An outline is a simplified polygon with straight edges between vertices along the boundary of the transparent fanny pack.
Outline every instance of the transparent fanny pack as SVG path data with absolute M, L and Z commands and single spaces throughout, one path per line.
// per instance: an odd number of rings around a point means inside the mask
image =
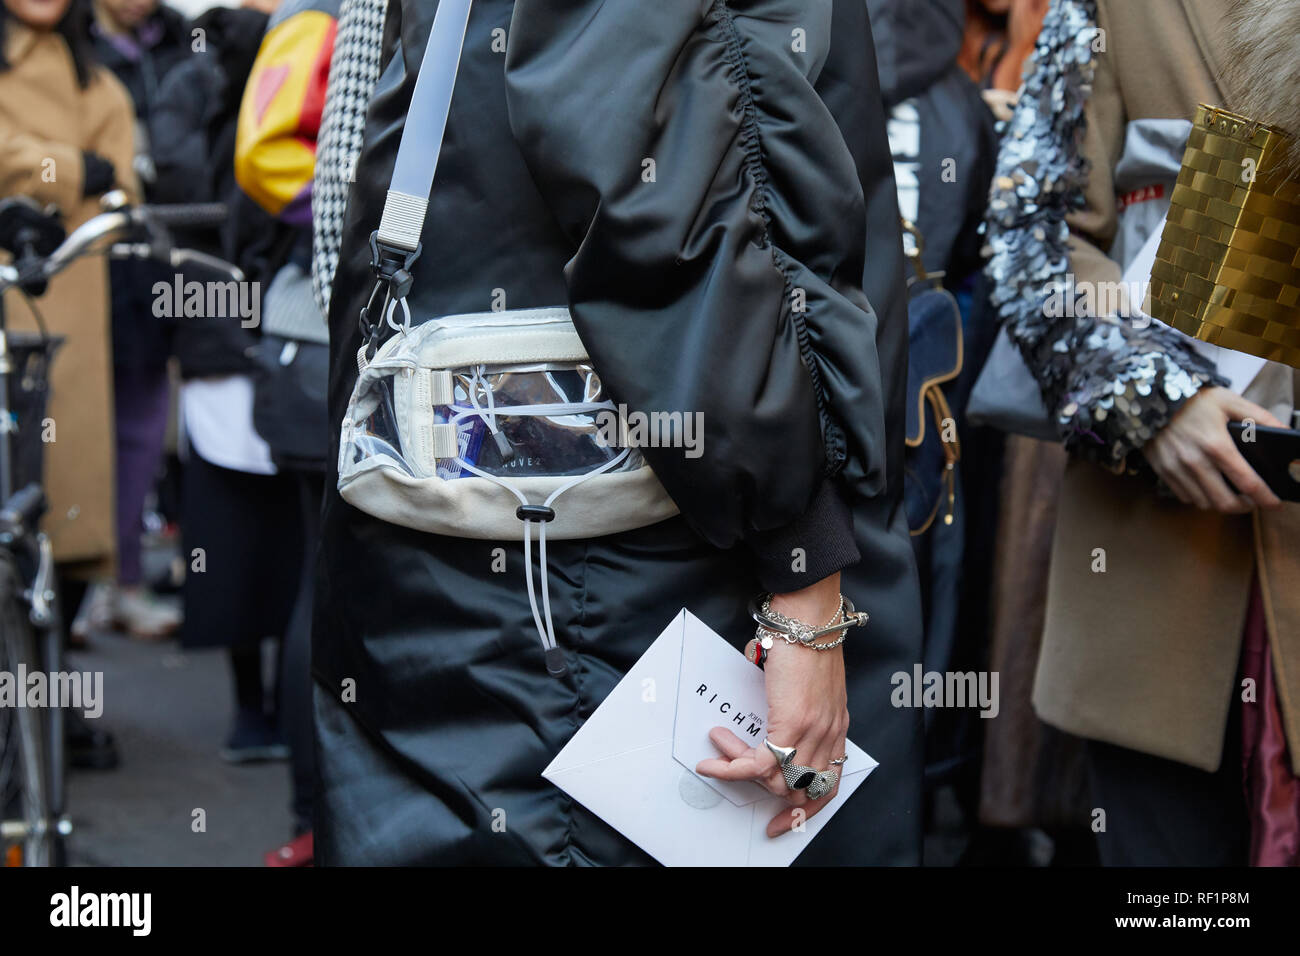
M 550 673 L 560 677 L 566 670 L 550 611 L 546 538 L 590 538 L 638 528 L 674 516 L 678 510 L 638 451 L 616 446 L 617 408 L 606 397 L 565 308 L 482 313 L 435 318 L 411 329 L 408 321 L 366 362 L 364 347 L 358 354 L 359 375 L 341 429 L 337 484 L 343 500 L 380 520 L 436 534 L 483 539 L 523 537 L 525 577 L 534 621 Z M 534 585 L 532 545 L 536 535 L 541 573 L 540 605 Z
M 460 537 L 497 539 L 517 536 L 526 515 L 547 525 L 552 538 L 592 537 L 640 527 L 676 514 L 675 508 L 637 449 L 618 447 L 617 407 L 604 393 L 565 308 L 478 313 L 437 318 L 393 335 L 368 362 L 359 358 L 360 372 L 341 431 L 338 487 L 343 498 L 367 513 L 403 526 Z M 560 494 L 567 496 L 563 508 L 554 507 Z
M 405 365 L 390 373 L 387 369 L 371 378 L 357 409 L 368 416 L 352 422 L 353 460 L 348 464 L 361 466 L 368 457 L 387 459 L 416 479 L 435 475 L 445 481 L 477 475 L 503 477 L 534 476 L 575 477 L 608 465 L 610 473 L 633 471 L 644 463 L 639 452 L 632 450 L 623 456 L 610 440 L 609 416 L 617 412 L 611 402 L 601 400 L 601 383 L 590 365 L 571 362 L 551 362 L 528 365 L 491 366 L 484 364 L 452 370 L 432 370 Z

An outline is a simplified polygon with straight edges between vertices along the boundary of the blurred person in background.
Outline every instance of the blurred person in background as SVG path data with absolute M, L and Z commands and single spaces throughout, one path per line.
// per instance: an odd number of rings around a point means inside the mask
M 265 212 L 275 217 L 285 238 L 263 297 L 262 325 L 255 380 L 256 426 L 266 441 L 279 474 L 297 488 L 303 547 L 294 610 L 283 638 L 279 676 L 280 720 L 291 749 L 293 831 L 289 842 L 266 857 L 271 865 L 304 865 L 312 862 L 313 743 L 310 692 L 312 602 L 319 520 L 328 447 L 328 425 L 325 402 L 328 373 L 328 327 L 312 290 L 312 201 L 317 142 L 335 38 L 339 0 L 286 0 L 272 17 L 249 77 L 238 117 L 234 170 L 239 186 Z
M 204 251 L 237 264 L 248 277 L 265 276 L 287 230 L 240 189 L 235 177 L 234 161 L 237 121 L 246 88 L 274 3 L 256 0 L 236 8 L 215 6 L 196 17 L 191 25 L 203 36 L 203 54 L 184 58 L 164 78 L 156 105 L 151 114 L 149 133 L 156 175 L 152 190 L 160 203 L 223 202 L 229 217 L 220 227 L 175 230 L 178 244 Z M 172 346 L 183 379 L 252 371 L 253 365 L 247 351 L 256 344 L 258 332 L 237 321 L 215 321 L 177 319 Z
M 262 330 L 237 316 L 206 316 L 178 321 L 174 341 L 181 375 L 180 402 L 183 438 L 181 480 L 182 551 L 190 561 L 182 589 L 186 613 L 181 632 L 182 647 L 226 647 L 231 670 L 235 713 L 220 755 L 232 764 L 286 758 L 289 752 L 280 724 L 277 679 L 264 680 L 261 649 L 264 638 L 280 639 L 288 626 L 301 559 L 301 529 L 295 485 L 277 473 L 269 448 L 253 426 L 253 358 Z M 165 78 L 151 123 L 157 174 L 155 189 L 162 200 L 225 202 L 228 221 L 218 230 L 186 234 L 185 242 L 239 265 L 253 295 L 265 289 L 293 235 L 240 190 L 235 178 L 235 148 L 241 103 L 269 18 L 260 4 L 238 9 L 215 7 L 193 21 L 204 37 L 204 52 L 181 61 Z
M 1012 124 L 1022 133 L 999 172 L 990 229 L 996 258 L 990 268 L 1011 284 L 1007 325 L 1073 458 L 1064 470 L 1033 705 L 1046 723 L 1086 739 L 1093 826 L 1102 862 L 1121 865 L 1300 865 L 1300 586 L 1300 506 L 1281 503 L 1239 453 L 1226 428 L 1230 420 L 1293 428 L 1299 373 L 1288 367 L 1194 341 L 1143 315 L 1138 301 L 1121 301 L 1117 310 L 1047 308 L 1039 288 L 1017 286 L 1030 259 L 1058 254 L 1039 237 L 1059 234 L 1052 218 L 1065 212 L 1035 175 L 1065 184 L 1070 234 L 1066 267 L 1079 293 L 1147 281 L 1196 106 L 1215 104 L 1300 134 L 1295 85 L 1300 78 L 1300 0 L 1147 0 L 1055 0 L 1033 97 L 1022 97 Z
M 145 502 L 159 475 L 172 395 L 166 366 L 171 347 L 171 323 L 154 315 L 154 284 L 174 282 L 174 269 L 155 261 L 127 259 L 110 262 L 116 453 L 116 513 L 119 561 L 115 588 L 105 580 L 92 589 L 72 626 L 73 635 L 83 639 L 89 632 L 114 625 L 134 636 L 153 639 L 172 633 L 180 622 L 179 610 L 158 600 L 148 587 L 142 562 Z M 135 105 L 134 167 L 143 183 L 146 201 L 157 202 L 155 165 L 149 135 L 150 122 L 158 104 L 163 76 L 191 53 L 191 34 L 182 15 L 155 0 L 94 0 L 95 22 L 92 29 L 99 58 L 125 85 Z
M 1097 858 L 1091 834 L 1081 823 L 1087 805 L 1083 741 L 1045 724 L 1034 714 L 1030 700 L 1043 622 L 1050 551 L 1065 453 L 1059 445 L 965 421 L 962 433 L 964 489 L 978 506 L 968 512 L 980 529 L 970 537 L 964 569 L 969 586 L 964 591 L 962 620 L 987 622 L 988 669 L 1000 675 L 1001 708 L 997 718 L 978 722 L 983 735 L 978 828 L 964 858 L 970 863 L 1033 864 L 1090 864 Z M 1008 121 L 1023 88 L 1023 75 L 1038 42 L 1049 0 L 967 0 L 967 26 L 960 63 L 982 87 L 984 99 L 999 121 Z M 983 273 L 975 295 L 975 314 L 967 326 L 967 372 L 976 378 L 1002 330 L 997 309 L 989 299 L 999 282 Z
M 965 19 L 962 0 L 867 0 L 879 66 L 884 102 L 890 113 L 890 128 L 902 216 L 917 225 L 924 239 L 923 262 L 928 273 L 942 274 L 946 287 L 959 291 L 982 267 L 980 234 L 996 150 L 995 122 L 981 100 L 979 87 L 964 72 L 959 63 Z
M 965 34 L 959 60 L 963 68 L 984 92 L 985 98 L 999 120 L 1007 119 L 1019 88 L 1025 63 L 1032 53 L 1049 4 L 1049 0 L 964 0 L 967 13 Z
M 877 55 L 901 216 L 915 225 L 921 241 L 906 236 L 927 276 L 939 278 L 958 306 L 960 322 L 934 323 L 925 311 L 912 323 L 908 365 L 925 373 L 909 373 L 909 388 L 936 372 L 949 373 L 948 356 L 955 356 L 957 375 L 941 387 L 953 418 L 961 423 L 969 387 L 992 337 L 975 333 L 970 326 L 983 315 L 977 282 L 981 274 L 982 227 L 997 146 L 993 115 L 984 103 L 979 87 L 958 64 L 966 15 L 963 0 L 867 0 Z M 977 594 L 987 561 L 963 561 L 965 550 L 987 553 L 986 504 L 979 484 L 972 498 L 966 493 L 983 465 L 963 426 L 960 430 L 960 461 L 954 464 L 954 493 L 950 521 L 934 512 L 925 526 L 912 527 L 912 542 L 921 576 L 925 634 L 922 662 L 927 672 L 972 669 L 981 665 L 986 631 L 962 600 L 968 585 Z M 972 781 L 977 773 L 979 719 L 967 710 L 927 711 L 926 792 L 948 783 Z M 920 448 L 908 466 L 909 478 L 922 485 L 933 479 L 937 489 L 942 459 L 930 461 Z M 973 785 L 962 785 L 958 790 L 973 814 Z M 909 276 L 913 294 L 932 286 Z M 909 395 L 909 402 L 925 403 L 921 395 Z
M 97 214 L 103 193 L 122 188 L 130 199 L 138 197 L 139 185 L 132 164 L 134 153 L 132 105 L 119 80 L 95 62 L 87 0 L 6 0 L 0 10 L 0 196 L 22 195 L 58 208 L 69 231 Z M 46 448 L 44 483 L 50 506 L 43 520 L 58 562 L 61 595 L 79 594 L 89 579 L 112 573 L 114 558 L 113 404 L 110 351 L 108 273 L 102 257 L 82 257 L 51 282 L 47 294 L 35 305 L 48 332 L 65 340 L 53 358 L 48 412 L 54 430 Z M 110 734 L 70 718 L 69 731 L 74 766 L 111 767 L 118 761 Z M 5 312 L 11 329 L 37 331 L 37 317 L 18 293 L 6 293 Z
M 156 0 L 92 0 L 94 13 L 92 31 L 99 60 L 122 81 L 131 96 L 136 112 L 136 152 L 134 164 L 148 194 L 156 178 L 149 124 L 153 112 L 160 102 L 161 87 L 165 76 L 180 62 L 189 57 L 198 41 L 185 17 L 173 8 Z

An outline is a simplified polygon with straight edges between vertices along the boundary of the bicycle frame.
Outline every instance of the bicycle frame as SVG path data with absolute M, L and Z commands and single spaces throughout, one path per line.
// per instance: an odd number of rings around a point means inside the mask
M 13 435 L 16 428 L 10 401 L 10 380 L 17 370 L 4 309 L 4 291 L 34 278 L 29 272 L 21 275 L 14 266 L 0 265 L 0 562 L 5 580 L 0 581 L 0 616 L 16 605 L 27 608 L 24 621 L 1 621 L 2 639 L 14 661 L 34 657 L 33 663 L 52 673 L 62 670 L 62 629 L 55 592 L 53 556 L 49 540 L 37 525 L 45 500 L 38 485 L 15 490 Z M 25 865 L 50 864 L 56 839 L 72 832 L 65 816 L 64 715 L 59 707 L 50 707 L 45 722 L 30 708 L 17 708 L 25 794 L 24 821 L 0 821 L 0 844 L 23 842 Z M 215 204 L 155 209 L 125 207 L 123 195 L 103 198 L 108 210 L 78 226 L 53 252 L 41 259 L 35 278 L 47 281 L 104 239 L 142 229 L 151 241 L 119 243 L 108 249 L 110 255 L 162 259 L 177 267 L 197 265 L 243 281 L 243 273 L 233 265 L 200 252 L 172 247 L 164 227 L 169 218 L 180 224 L 222 220 L 225 208 Z M 24 559 L 35 568 L 25 579 L 20 565 Z
M 27 707 L 16 708 L 23 791 L 24 820 L 0 822 L 0 844 L 22 844 L 24 865 L 47 866 L 52 862 L 54 840 L 71 832 L 70 823 L 65 819 L 64 714 L 56 706 L 43 715 Z M 53 553 L 47 536 L 34 527 L 0 530 L 0 544 L 9 554 L 11 580 L 5 583 L 20 600 L 17 610 L 28 607 L 27 621 L 5 621 L 1 638 L 7 645 L 6 660 L 17 662 L 33 656 L 30 662 L 51 673 L 62 670 L 62 638 L 54 585 Z M 3 297 L 0 293 L 0 506 L 8 512 L 14 493 L 12 434 L 16 426 L 10 404 L 10 379 L 16 370 L 11 349 Z M 27 588 L 15 558 L 25 545 L 34 545 L 36 569 Z

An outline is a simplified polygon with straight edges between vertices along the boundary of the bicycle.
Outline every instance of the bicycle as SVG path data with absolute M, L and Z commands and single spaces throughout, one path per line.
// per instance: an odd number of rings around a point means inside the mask
M 202 268 L 239 282 L 245 278 L 239 268 L 209 254 L 173 246 L 168 228 L 214 226 L 226 220 L 226 207 L 219 203 L 130 207 L 120 191 L 104 195 L 101 212 L 65 236 L 57 217 L 23 197 L 0 200 L 0 246 L 12 255 L 10 264 L 0 264 L 0 675 L 9 675 L 18 694 L 26 693 L 15 678 L 21 673 L 62 674 L 63 640 L 51 544 L 39 525 L 48 503 L 41 482 L 43 458 L 41 435 L 51 363 L 63 339 L 48 335 L 31 300 L 42 295 L 52 278 L 83 255 L 105 253 L 111 257 L 159 259 L 178 269 Z M 55 700 L 43 708 L 0 706 L 0 847 L 4 865 L 47 866 L 63 862 L 65 843 L 73 828 L 65 812 L 66 752 L 62 711 Z M 13 288 L 24 292 L 42 328 L 39 333 L 14 333 L 6 327 L 3 293 Z

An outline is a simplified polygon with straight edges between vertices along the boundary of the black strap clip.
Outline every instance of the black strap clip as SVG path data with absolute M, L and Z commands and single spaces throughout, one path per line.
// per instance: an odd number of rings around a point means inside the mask
M 413 283 L 412 266 L 422 253 L 422 244 L 417 243 L 415 250 L 405 250 L 380 241 L 377 230 L 371 233 L 369 241 L 371 252 L 371 267 L 379 281 L 388 287 L 388 297 L 400 299 L 407 297 Z
M 422 251 L 422 244 L 418 243 L 414 250 L 405 250 L 380 241 L 377 230 L 371 233 L 369 241 L 371 252 L 371 267 L 377 280 L 366 305 L 361 311 L 359 323 L 363 339 L 366 343 L 365 357 L 367 362 L 374 358 L 383 334 L 385 319 L 390 303 L 395 299 L 400 300 L 407 296 L 413 284 L 412 268 Z M 380 313 L 376 316 L 371 313 L 381 290 L 384 294 Z

